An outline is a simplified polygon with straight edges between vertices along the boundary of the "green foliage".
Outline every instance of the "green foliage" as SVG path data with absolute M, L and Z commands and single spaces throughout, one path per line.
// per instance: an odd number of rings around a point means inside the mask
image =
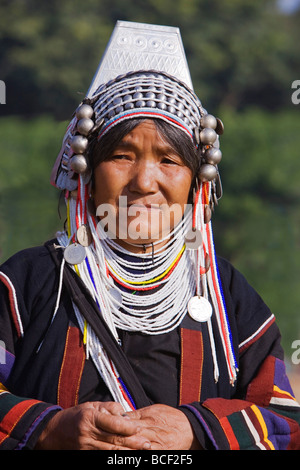
M 2 261 L 15 252 L 21 249 L 43 243 L 47 239 L 53 237 L 57 229 L 61 227 L 63 222 L 58 218 L 58 209 L 59 195 L 57 190 L 50 185 L 50 173 L 59 150 L 66 124 L 58 124 L 50 117 L 41 117 L 34 120 L 26 121 L 15 118 L 0 118 L 1 160 L 0 185 L 0 242 L 1 250 L 0 257 Z

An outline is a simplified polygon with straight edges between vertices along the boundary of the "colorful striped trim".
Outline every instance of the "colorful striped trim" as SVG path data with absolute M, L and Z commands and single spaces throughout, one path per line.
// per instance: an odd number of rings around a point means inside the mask
M 254 333 L 241 343 L 239 345 L 239 349 L 241 353 L 243 351 L 247 348 L 261 337 L 270 326 L 275 322 L 275 318 L 274 314 L 271 314 L 271 315 Z
M 181 328 L 181 364 L 180 387 L 180 392 L 179 405 L 191 403 L 195 401 L 199 402 L 200 400 L 202 380 L 203 356 L 203 345 L 202 332 Z
M 69 326 L 67 333 L 64 354 L 58 383 L 57 402 L 60 407 L 67 408 L 78 404 L 78 400 L 79 388 L 83 369 L 85 360 L 85 353 L 83 345 L 82 336 L 80 330 L 74 326 Z
M 282 406 L 295 407 L 300 407 L 299 403 L 296 401 L 295 397 L 288 392 L 284 390 L 282 390 L 274 384 L 273 392 L 273 396 L 270 401 L 270 404 Z
M 193 136 L 190 131 L 188 127 L 185 126 L 183 121 L 176 119 L 174 115 L 167 112 L 162 113 L 161 110 L 155 110 L 151 108 L 137 108 L 139 109 L 126 111 L 120 114 L 108 121 L 98 136 L 98 141 L 105 134 L 109 131 L 109 129 L 116 125 L 121 121 L 126 119 L 130 119 L 136 117 L 140 117 L 161 119 L 166 121 L 185 132 L 190 138 L 193 142 Z
M 34 406 L 40 402 L 36 400 L 23 400 L 15 403 L 12 403 L 12 407 L 5 415 L 1 421 L 0 438 L 0 445 L 8 438 L 9 438 L 14 429 L 19 422 L 26 413 Z M 17 401 L 16 397 L 12 397 L 12 401 L 14 399 Z
M 21 316 L 19 311 L 16 293 L 15 289 L 10 279 L 2 272 L 0 272 L 0 279 L 7 288 L 8 289 L 10 306 L 14 323 L 17 333 L 18 337 L 22 337 L 24 335 L 23 324 L 22 326 Z

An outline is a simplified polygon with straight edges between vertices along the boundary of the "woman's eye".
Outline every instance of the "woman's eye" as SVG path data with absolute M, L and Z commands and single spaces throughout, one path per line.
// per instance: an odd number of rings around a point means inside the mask
M 170 157 L 165 157 L 160 161 L 165 164 L 178 165 L 180 162 L 176 159 L 174 157 L 174 159 Z
M 116 160 L 128 160 L 131 158 L 127 155 L 123 154 L 115 154 L 117 155 L 113 155 L 112 154 L 111 159 Z

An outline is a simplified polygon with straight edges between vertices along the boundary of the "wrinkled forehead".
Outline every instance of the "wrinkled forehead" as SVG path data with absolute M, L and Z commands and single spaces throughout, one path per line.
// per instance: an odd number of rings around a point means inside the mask
M 161 119 L 182 130 L 194 141 L 197 141 L 196 133 L 199 128 L 201 118 L 205 113 L 200 101 L 194 93 L 186 85 L 175 78 L 165 73 L 160 73 L 152 71 L 141 71 L 139 72 L 132 72 L 118 77 L 99 87 L 94 94 L 92 99 L 95 116 L 95 121 L 101 128 L 98 137 L 99 139 L 113 127 L 123 120 L 139 117 Z

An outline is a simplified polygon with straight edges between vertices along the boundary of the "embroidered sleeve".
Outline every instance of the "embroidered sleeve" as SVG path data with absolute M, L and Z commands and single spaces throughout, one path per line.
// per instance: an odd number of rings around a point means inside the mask
M 8 276 L 0 272 L 0 366 L 0 450 L 7 450 L 30 449 L 34 448 L 36 441 L 41 431 L 51 417 L 61 408 L 57 406 L 37 400 L 19 397 L 9 392 L 7 383 L 15 362 L 14 345 L 16 341 L 22 337 L 23 332 L 23 328 L 14 287 Z
M 279 450 L 300 450 L 300 407 L 295 398 L 286 374 L 285 366 L 280 353 L 280 335 L 275 322 L 270 320 L 264 327 L 257 330 L 257 334 L 252 335 L 240 345 L 240 370 L 238 376 L 239 385 L 236 394 L 232 399 L 216 398 L 210 398 L 201 403 L 194 403 L 181 407 L 193 423 L 198 423 L 194 427 L 197 434 L 197 427 L 201 429 L 199 436 L 200 441 L 205 448 L 221 450 L 252 450 L 256 449 Z M 268 354 L 264 353 L 269 350 Z
M 37 400 L 20 398 L 13 395 L 7 390 L 3 384 L 0 384 L 0 450 L 10 450 L 33 449 L 40 432 L 39 428 L 41 424 L 45 425 L 55 412 L 59 410 L 59 407 L 50 405 Z
M 273 356 L 269 356 L 264 363 L 255 379 L 249 386 L 248 392 L 245 400 L 236 399 L 228 400 L 221 398 L 208 399 L 202 404 L 183 405 L 201 425 L 202 430 L 204 429 L 206 436 L 207 447 L 219 450 L 300 450 L 300 407 L 295 399 L 284 371 L 284 364 Z M 267 374 L 267 385 L 265 380 Z

